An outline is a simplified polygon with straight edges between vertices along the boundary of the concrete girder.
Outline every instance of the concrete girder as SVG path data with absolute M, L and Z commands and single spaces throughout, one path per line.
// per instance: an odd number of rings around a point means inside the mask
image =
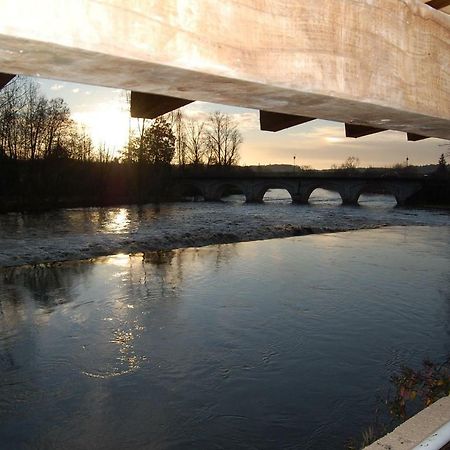
M 431 0 L 426 3 L 426 4 L 434 8 L 439 10 L 444 8 L 448 6 L 450 6 L 450 0 Z
M 306 117 L 295 115 L 277 113 L 265 111 L 260 111 L 260 129 L 264 131 L 268 131 L 275 132 L 301 124 L 314 120 L 314 118 Z
M 357 138 L 377 133 L 385 131 L 387 131 L 383 129 L 366 126 L 352 124 L 346 123 L 345 126 L 346 137 Z
M 152 119 L 172 111 L 188 104 L 192 103 L 192 101 L 183 99 L 159 95 L 131 91 L 131 107 L 130 109 L 131 117 Z
M 413 142 L 422 140 L 427 139 L 427 137 L 418 135 L 416 134 L 411 133 L 407 133 L 407 140 L 409 141 L 413 141 Z
M 318 118 L 401 131 L 427 136 L 450 139 L 450 72 L 449 67 L 450 17 L 416 0 L 327 0 L 320 2 L 309 0 L 264 1 L 260 0 L 201 0 L 157 2 L 153 0 L 107 0 L 100 2 L 93 0 L 0 0 L 0 71 L 128 89 L 133 91 L 247 107 L 272 112 Z M 219 15 L 222 20 L 211 20 Z
M 15 76 L 15 75 L 5 73 L 1 73 L 0 71 L 0 90 L 10 82 Z

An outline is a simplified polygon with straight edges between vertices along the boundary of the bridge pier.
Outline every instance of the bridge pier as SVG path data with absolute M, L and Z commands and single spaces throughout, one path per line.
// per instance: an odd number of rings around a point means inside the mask
M 344 196 L 341 194 L 342 201 L 342 205 L 351 206 L 358 206 L 358 201 L 359 195 L 357 196 Z
M 417 184 L 402 185 L 398 183 L 391 187 L 391 191 L 395 198 L 398 206 L 402 206 L 406 205 L 408 199 L 413 195 L 420 190 L 420 186 Z
M 310 193 L 304 192 L 300 192 L 302 193 L 291 194 L 292 200 L 293 203 L 298 204 L 308 204 L 309 200 Z
M 340 195 L 342 200 L 342 204 L 345 205 L 357 206 L 359 197 L 363 186 L 359 183 L 340 183 L 341 185 L 338 191 Z
M 263 199 L 252 195 L 248 196 L 246 194 L 246 203 L 263 203 Z

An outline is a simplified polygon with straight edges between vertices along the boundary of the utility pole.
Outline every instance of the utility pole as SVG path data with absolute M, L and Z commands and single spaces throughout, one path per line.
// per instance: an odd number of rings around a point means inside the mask
M 295 163 L 296 157 L 294 154 L 293 159 L 293 171 L 295 174 L 296 168 Z

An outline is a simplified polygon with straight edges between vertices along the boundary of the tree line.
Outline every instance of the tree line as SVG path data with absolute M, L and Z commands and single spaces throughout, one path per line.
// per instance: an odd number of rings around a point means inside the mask
M 170 187 L 174 171 L 173 166 L 217 166 L 228 167 L 237 163 L 239 158 L 239 147 L 243 140 L 237 126 L 230 116 L 218 112 L 212 114 L 203 121 L 189 120 L 179 111 L 166 115 L 155 120 L 140 119 L 136 128 L 131 128 L 128 143 L 120 154 L 116 156 L 104 145 L 95 147 L 86 129 L 72 119 L 69 107 L 62 98 L 48 99 L 43 95 L 37 82 L 26 77 L 17 77 L 0 92 L 0 212 L 11 211 L 38 210 L 59 207 L 104 205 L 158 201 L 171 198 Z
M 69 107 L 62 98 L 48 99 L 40 91 L 39 84 L 33 80 L 21 77 L 17 77 L 0 92 L 0 158 L 7 158 L 13 160 L 30 160 L 64 158 L 71 158 L 83 161 L 90 160 L 94 157 L 94 149 L 91 138 L 84 128 L 71 119 Z
M 153 121 L 139 119 L 137 129 L 131 132 L 129 143 L 122 153 L 122 161 L 127 162 L 158 164 L 167 164 L 174 163 L 180 167 L 191 166 L 214 166 L 229 167 L 237 165 L 239 160 L 239 148 L 243 141 L 242 136 L 235 121 L 229 116 L 220 112 L 211 113 L 205 121 L 189 119 L 185 117 L 181 111 L 177 110 Z
M 17 77 L 0 92 L 0 159 L 23 160 L 71 159 L 81 161 L 94 161 L 107 162 L 113 159 L 111 152 L 104 145 L 95 148 L 90 136 L 84 127 L 73 120 L 68 105 L 62 98 L 48 99 L 40 91 L 39 83 L 29 78 Z M 183 167 L 187 165 L 226 166 L 236 165 L 239 160 L 239 148 L 242 142 L 242 136 L 235 121 L 228 115 L 218 112 L 211 114 L 204 122 L 185 118 L 180 110 L 153 120 L 141 119 L 137 121 L 137 127 L 130 129 L 129 141 L 115 162 L 138 163 L 148 165 L 164 165 L 175 164 Z

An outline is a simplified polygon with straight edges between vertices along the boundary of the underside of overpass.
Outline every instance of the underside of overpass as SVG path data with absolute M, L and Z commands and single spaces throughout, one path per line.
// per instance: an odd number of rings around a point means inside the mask
M 132 116 L 153 118 L 196 100 L 259 109 L 262 130 L 277 131 L 318 118 L 345 123 L 346 136 L 359 137 L 390 129 L 407 132 L 409 140 L 419 140 L 428 137 L 450 139 L 450 15 L 450 0 L 283 0 L 188 0 L 107 0 L 100 2 L 93 0 L 0 0 L 0 87 L 10 81 L 15 73 L 132 90 Z

